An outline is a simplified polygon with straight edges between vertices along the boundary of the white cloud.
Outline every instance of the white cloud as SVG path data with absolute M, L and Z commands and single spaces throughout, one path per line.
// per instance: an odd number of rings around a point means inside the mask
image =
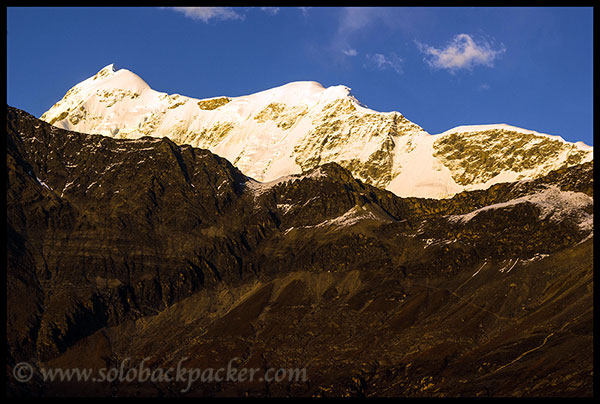
M 274 15 L 278 14 L 278 13 L 280 10 L 280 8 L 278 7 L 260 7 L 261 10 L 269 14 Z
M 308 14 L 309 9 L 313 8 L 311 7 L 298 7 L 298 9 L 300 9 L 304 17 L 305 15 L 305 18 Z
M 172 10 L 183 13 L 186 17 L 207 22 L 212 19 L 221 20 L 243 20 L 245 16 L 236 12 L 230 7 L 171 7 Z
M 383 70 L 390 68 L 395 71 L 399 74 L 403 74 L 402 65 L 403 59 L 399 57 L 393 53 L 387 56 L 382 54 L 377 53 L 375 54 L 367 54 L 366 57 L 368 64 L 378 69 Z
M 338 31 L 345 35 L 353 33 L 371 24 L 377 20 L 380 15 L 380 10 L 376 8 L 352 7 L 346 7 L 341 10 L 339 26 L 338 27 Z
M 375 25 L 382 17 L 385 13 L 384 8 L 370 7 L 343 7 L 339 9 L 339 17 L 337 29 L 331 42 L 332 48 L 336 50 L 342 49 L 343 54 L 349 55 L 345 52 L 354 48 L 350 45 L 357 36 L 359 32 Z
M 490 85 L 486 83 L 483 83 L 479 85 L 478 90 L 483 91 L 489 90 L 490 89 Z
M 355 49 L 349 48 L 350 49 L 342 50 L 342 54 L 343 53 L 348 56 L 357 56 L 358 54 L 358 53 Z
M 184 14 L 186 17 L 198 20 L 202 20 L 204 22 L 208 22 L 212 19 L 217 20 L 245 20 L 246 15 L 234 10 L 232 7 L 160 7 L 164 9 L 170 9 Z M 280 10 L 280 7 L 259 7 L 260 10 L 273 16 L 278 14 Z M 304 9 L 302 13 L 305 13 Z
M 505 51 L 505 47 L 495 50 L 486 42 L 482 41 L 478 44 L 467 34 L 459 34 L 454 37 L 443 50 L 415 41 L 420 50 L 428 56 L 424 60 L 431 66 L 438 69 L 447 69 L 454 72 L 460 69 L 472 70 L 475 65 L 483 65 L 492 67 L 495 59 Z

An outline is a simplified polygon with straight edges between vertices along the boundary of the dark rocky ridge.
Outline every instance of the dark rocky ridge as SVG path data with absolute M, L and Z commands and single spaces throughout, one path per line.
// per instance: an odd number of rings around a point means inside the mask
M 48 366 L 91 367 L 117 366 L 126 356 L 140 360 L 151 355 L 153 365 L 167 366 L 188 355 L 196 367 L 223 366 L 235 356 L 243 358 L 243 366 L 308 367 L 309 384 L 198 384 L 191 395 L 507 395 L 592 395 L 592 238 L 570 216 L 540 219 L 540 208 L 527 202 L 489 210 L 464 223 L 448 217 L 543 191 L 548 185 L 593 196 L 593 163 L 558 170 L 534 181 L 500 184 L 483 191 L 465 192 L 447 200 L 403 199 L 354 179 L 347 170 L 331 163 L 274 185 L 256 184 L 225 160 L 205 150 L 175 144 L 167 139 L 121 140 L 60 130 L 10 106 L 7 113 L 7 223 L 8 365 L 26 361 Z M 181 395 L 174 385 L 104 385 L 18 384 L 9 376 L 9 389 L 14 394 Z M 592 215 L 593 205 L 581 206 L 581 214 Z

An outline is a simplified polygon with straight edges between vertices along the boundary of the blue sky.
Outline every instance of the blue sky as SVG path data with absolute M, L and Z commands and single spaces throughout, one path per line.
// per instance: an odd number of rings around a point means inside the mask
M 560 135 L 568 140 L 593 144 L 593 8 L 358 8 L 326 7 L 216 8 L 7 8 L 7 103 L 39 117 L 65 94 L 69 88 L 111 63 L 135 72 L 156 90 L 199 98 L 246 95 L 297 80 L 314 80 L 325 86 L 344 84 L 351 88 L 354 96 L 369 107 L 379 111 L 398 111 L 433 135 L 463 124 L 505 123 L 541 132 Z

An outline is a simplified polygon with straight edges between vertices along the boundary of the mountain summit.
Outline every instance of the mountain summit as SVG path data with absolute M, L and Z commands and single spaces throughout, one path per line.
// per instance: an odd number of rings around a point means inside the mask
M 352 96 L 348 87 L 341 85 L 326 88 L 314 81 L 294 82 L 246 96 L 198 99 L 155 91 L 137 75 L 126 69 L 117 69 L 111 64 L 69 90 L 62 99 L 41 116 L 42 120 L 63 129 L 129 139 L 145 136 L 168 137 L 176 143 L 205 148 L 227 159 L 246 175 L 260 181 L 271 181 L 283 176 L 305 172 L 325 163 L 334 162 L 349 170 L 357 179 L 404 196 L 446 198 L 465 190 L 484 189 L 497 183 L 537 178 L 557 169 L 591 161 L 593 148 L 580 142 L 570 144 L 561 138 L 507 125 L 461 126 L 437 135 L 431 135 L 398 112 L 377 112 L 366 107 Z

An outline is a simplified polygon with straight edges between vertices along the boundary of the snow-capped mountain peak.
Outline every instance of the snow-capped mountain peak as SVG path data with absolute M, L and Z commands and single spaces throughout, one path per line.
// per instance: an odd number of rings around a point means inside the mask
M 297 81 L 245 96 L 220 96 L 200 99 L 155 91 L 135 73 L 111 64 L 74 87 L 58 102 L 40 118 L 60 128 L 87 133 L 97 133 L 119 138 L 138 138 L 143 136 L 168 137 L 177 143 L 205 148 L 226 158 L 247 175 L 261 181 L 271 181 L 283 176 L 300 173 L 329 162 L 335 162 L 351 171 L 354 176 L 366 182 L 389 190 L 401 196 L 411 196 L 443 198 L 465 190 L 485 188 L 496 183 L 538 177 L 554 169 L 591 160 L 593 148 L 580 142 L 573 144 L 558 137 L 503 124 L 459 126 L 438 135 L 431 135 L 398 112 L 377 112 L 362 105 L 345 85 L 325 87 L 315 81 Z
M 448 135 L 454 133 L 474 133 L 490 131 L 502 131 L 519 133 L 524 134 L 532 134 L 538 137 L 545 137 L 549 139 L 558 141 L 567 144 L 572 144 L 560 136 L 547 134 L 514 126 L 503 123 L 501 124 L 491 124 L 469 125 L 463 125 L 447 130 L 439 135 Z M 581 150 L 592 151 L 594 148 L 580 141 L 580 142 L 573 143 Z
M 148 84 L 136 74 L 126 69 L 117 69 L 114 64 L 109 64 L 100 70 L 97 74 L 81 83 L 75 87 L 81 90 L 102 89 L 110 90 L 115 89 L 125 89 L 143 91 L 150 89 Z

